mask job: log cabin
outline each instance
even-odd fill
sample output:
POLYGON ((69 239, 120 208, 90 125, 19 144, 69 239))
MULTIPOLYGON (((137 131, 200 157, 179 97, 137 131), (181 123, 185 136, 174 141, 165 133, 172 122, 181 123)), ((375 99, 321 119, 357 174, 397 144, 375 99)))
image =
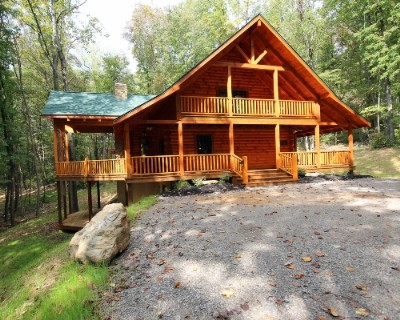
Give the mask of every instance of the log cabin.
POLYGON ((297 180, 299 167, 309 171, 344 169, 352 170, 354 166, 353 145, 353 129, 371 126, 370 123, 341 101, 266 20, 261 16, 257 16, 164 92, 158 95, 131 95, 126 92, 126 86, 117 83, 115 94, 64 92, 51 92, 42 116, 52 119, 54 127, 54 154, 58 197, 59 223, 63 226, 62 207, 67 218, 65 181, 86 181, 88 186, 89 218, 92 213, 91 188, 94 181, 113 180, 117 181, 118 200, 127 204, 147 194, 159 193, 161 188, 172 181, 191 179, 200 177, 217 178, 225 174, 230 174, 234 183, 252 186, 297 180), (68 154, 68 133, 95 133, 109 132, 114 134, 117 155, 103 160, 86 159, 79 161, 70 161, 68 154), (347 131, 349 147, 344 150, 326 151, 320 149, 320 134, 347 131), (298 151, 297 138, 314 136, 314 150, 310 152, 298 151))

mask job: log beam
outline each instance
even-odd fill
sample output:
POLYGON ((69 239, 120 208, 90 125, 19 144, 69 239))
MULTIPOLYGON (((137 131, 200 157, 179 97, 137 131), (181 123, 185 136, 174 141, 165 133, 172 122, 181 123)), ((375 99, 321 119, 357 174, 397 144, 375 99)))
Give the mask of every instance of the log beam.
POLYGON ((214 65, 218 67, 224 67, 229 66, 233 68, 253 69, 263 70, 272 71, 278 70, 279 71, 285 71, 285 69, 281 66, 276 66, 264 65, 244 63, 228 62, 220 61, 222 62, 216 62, 214 65))

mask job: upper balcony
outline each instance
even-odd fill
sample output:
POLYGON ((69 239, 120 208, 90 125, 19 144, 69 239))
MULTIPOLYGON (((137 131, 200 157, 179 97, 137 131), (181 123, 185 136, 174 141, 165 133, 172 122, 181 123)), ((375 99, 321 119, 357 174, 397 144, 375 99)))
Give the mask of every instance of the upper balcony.
POLYGON ((221 117, 225 116, 236 117, 275 117, 298 118, 308 118, 320 120, 320 107, 318 103, 311 101, 279 100, 269 99, 238 98, 214 97, 182 96, 180 102, 180 110, 182 116, 214 116, 221 117))

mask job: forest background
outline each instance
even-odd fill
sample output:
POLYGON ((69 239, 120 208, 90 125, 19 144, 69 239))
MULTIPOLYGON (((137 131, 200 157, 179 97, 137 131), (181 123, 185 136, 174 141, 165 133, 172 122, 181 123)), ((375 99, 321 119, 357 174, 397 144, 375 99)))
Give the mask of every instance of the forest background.
MULTIPOLYGON (((145 94, 158 94, 162 92, 214 50, 257 14, 262 14, 304 60, 343 101, 372 123, 372 127, 355 131, 355 142, 376 148, 400 145, 400 10, 400 3, 395 0, 185 0, 175 6, 158 7, 142 4, 135 6, 130 21, 123 32, 132 46, 132 56, 136 63, 136 71, 129 70, 128 57, 117 54, 100 55, 91 45, 96 35, 105 32, 99 20, 89 16, 83 23, 78 17, 85 0, 0 0, 0 196, 4 197, 4 222, 14 225, 16 215, 25 210, 25 203, 21 203, 21 195, 30 192, 35 195, 36 215, 46 199, 46 187, 54 182, 53 136, 52 123, 40 116, 50 90, 101 92, 113 92, 116 81, 126 83, 130 93, 145 94)), ((112 135, 74 135, 74 159, 100 159, 110 157, 109 151, 114 148, 112 135)), ((336 144, 346 141, 348 135, 332 134, 322 137, 326 144, 336 144)))

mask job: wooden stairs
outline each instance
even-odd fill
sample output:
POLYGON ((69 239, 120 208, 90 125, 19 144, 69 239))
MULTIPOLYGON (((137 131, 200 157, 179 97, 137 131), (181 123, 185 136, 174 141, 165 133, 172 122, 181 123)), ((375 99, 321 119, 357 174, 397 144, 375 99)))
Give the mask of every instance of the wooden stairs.
MULTIPOLYGON (((248 182, 247 187, 266 186, 274 185, 291 183, 295 182, 292 177, 292 176, 280 170, 276 169, 262 169, 258 170, 248 170, 248 182)), ((232 184, 242 184, 242 179, 239 177, 233 177, 232 184)))

